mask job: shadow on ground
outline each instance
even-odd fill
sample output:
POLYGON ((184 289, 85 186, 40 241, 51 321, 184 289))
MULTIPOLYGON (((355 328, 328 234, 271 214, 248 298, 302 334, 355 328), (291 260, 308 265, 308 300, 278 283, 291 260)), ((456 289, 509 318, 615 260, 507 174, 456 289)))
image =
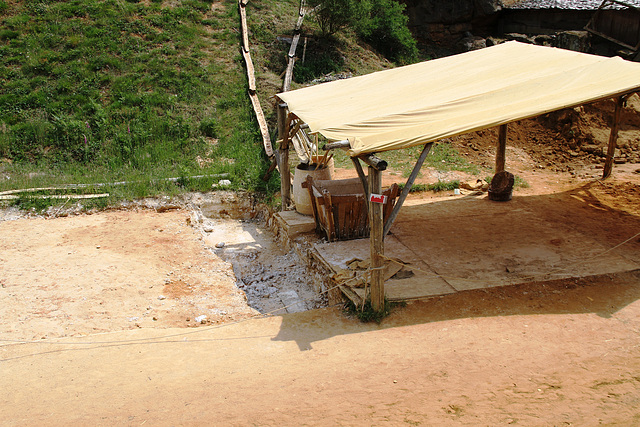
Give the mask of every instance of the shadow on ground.
POLYGON ((459 198, 404 207, 392 231, 396 237, 441 275, 460 278, 457 283, 444 276, 459 292, 410 303, 407 307, 398 309, 380 324, 361 324, 357 319, 337 316, 335 320, 315 311, 285 317, 280 331, 274 340, 295 340, 301 350, 310 349, 313 342, 334 336, 331 331, 342 330, 346 333, 359 333, 372 330, 465 318, 501 316, 594 313, 606 319, 640 298, 640 219, 638 201, 640 186, 633 184, 605 184, 593 182, 563 193, 515 197, 510 203, 493 203, 485 199, 459 198), (573 277, 554 280, 547 272, 567 266, 562 273, 573 277), (464 287, 465 279, 488 280, 485 286, 464 287), (339 329, 326 322, 342 322, 339 329), (624 246, 615 247, 635 234, 624 246))

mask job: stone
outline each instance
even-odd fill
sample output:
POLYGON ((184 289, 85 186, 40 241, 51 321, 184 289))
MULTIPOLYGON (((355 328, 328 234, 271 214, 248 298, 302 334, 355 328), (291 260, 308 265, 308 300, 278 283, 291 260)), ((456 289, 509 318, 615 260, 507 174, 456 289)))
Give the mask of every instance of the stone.
POLYGON ((467 36, 460 40, 457 44, 458 49, 460 52, 464 52, 482 49, 488 46, 485 39, 481 37, 475 36, 467 36))
POLYGON ((478 180, 475 182, 469 181, 461 182, 460 184, 460 188, 468 190, 476 190, 481 189, 483 185, 483 181, 482 180, 478 180))
POLYGON ((280 300, 281 300, 288 313, 302 312, 306 310, 304 303, 300 298, 296 291, 292 290, 287 290, 279 293, 280 300))
POLYGON ((590 37, 589 33, 585 31, 565 31, 557 34, 557 47, 584 53, 589 52, 591 46, 590 37))
POLYGON ((532 42, 527 35, 516 33, 507 33, 509 34, 505 34, 505 38, 508 40, 518 41, 519 42, 531 44, 532 42))
POLYGON ((225 246, 225 242, 222 241, 215 244, 216 249, 217 248, 223 248, 225 246))

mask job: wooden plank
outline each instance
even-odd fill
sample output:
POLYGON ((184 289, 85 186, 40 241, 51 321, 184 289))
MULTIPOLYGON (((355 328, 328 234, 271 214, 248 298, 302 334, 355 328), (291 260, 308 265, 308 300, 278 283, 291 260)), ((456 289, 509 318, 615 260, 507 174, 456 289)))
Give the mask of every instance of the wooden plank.
POLYGON ((297 20, 294 31, 298 32, 301 28, 305 16, 304 12, 301 11, 299 14, 298 20, 297 20))
POLYGON ((362 237, 369 236, 368 207, 367 199, 364 199, 361 206, 364 207, 360 212, 359 229, 359 235, 362 237))
POLYGON ((249 90, 252 94, 256 92, 256 85, 255 72, 251 57, 250 52, 240 49, 244 59, 247 71, 249 90))
POLYGON ((271 144, 270 137, 268 129, 266 120, 257 95, 255 92, 249 94, 258 122, 260 129, 266 154, 270 157, 273 155, 273 149, 271 144))
MULTIPOLYGON (((110 193, 101 193, 99 194, 94 194, 80 195, 76 194, 58 195, 35 195, 29 196, 29 198, 36 199, 87 199, 98 198, 109 197, 110 193)), ((0 200, 16 200, 24 196, 10 195, 0 195, 0 200)))
MULTIPOLYGON (((383 222, 383 204, 379 203, 374 203, 367 201, 369 206, 370 232, 371 281, 370 285, 371 305, 372 309, 376 312, 381 312, 384 308, 384 283, 383 260, 382 255, 384 255, 383 222)), ((368 168, 369 182, 369 187, 372 194, 381 194, 381 171, 371 166, 368 168)))
POLYGON ((286 92, 290 90, 292 80, 293 76, 293 70, 295 63, 295 58, 290 57, 288 65, 285 74, 285 76, 283 84, 283 89, 282 87, 283 92, 286 92))
POLYGON ((604 179, 610 176, 612 171, 613 162, 616 146, 623 102, 623 97, 619 96, 616 100, 613 122, 611 128, 610 135, 603 173, 603 179, 604 179))
POLYGON ((394 207, 386 222, 383 233, 383 238, 388 234, 405 200, 409 193, 414 182, 417 177, 424 162, 434 143, 427 143, 424 147, 401 193, 399 198, 396 202, 394 207))
POLYGON ((291 200, 291 184, 292 180, 289 171, 289 136, 291 124, 294 117, 290 112, 284 120, 284 126, 282 142, 279 148, 281 157, 280 156, 281 190, 281 195, 282 211, 287 210, 291 200))
POLYGON ((247 22, 246 9, 241 0, 240 2, 240 6, 241 28, 243 48, 247 53, 249 50, 249 46, 248 31, 247 22))
POLYGON ((339 287, 340 289, 346 297, 350 299, 357 307, 362 306, 363 301, 361 297, 348 286, 346 285, 340 285, 339 287))
POLYGON ((506 147, 508 124, 504 124, 499 126, 499 135, 497 148, 496 155, 496 162, 495 173, 497 173, 505 170, 506 154, 506 147))
MULTIPOLYGON (((388 195, 388 203, 384 205, 384 218, 389 218, 393 210, 395 202, 395 198, 396 198, 399 192, 399 188, 397 184, 393 183, 389 189, 382 194, 388 195)), ((385 228, 386 230, 386 225, 385 228)))
MULTIPOLYGON (((337 229, 338 239, 346 239, 349 233, 348 212, 347 212, 350 207, 350 203, 337 203, 336 207, 337 219, 337 229)), ((336 204, 335 198, 331 201, 336 204)))
MULTIPOLYGON (((282 105, 278 102, 277 113, 277 123, 278 139, 283 139, 285 134, 285 129, 287 114, 287 107, 282 105)), ((278 100, 279 102, 279 97, 278 100)))
POLYGON ((289 58, 291 58, 295 57, 296 52, 300 37, 300 34, 295 34, 292 41, 288 55, 289 58))
POLYGON ((327 237, 329 241, 333 241, 335 238, 335 226, 333 208, 330 193, 323 189, 322 194, 326 211, 327 225, 327 237))

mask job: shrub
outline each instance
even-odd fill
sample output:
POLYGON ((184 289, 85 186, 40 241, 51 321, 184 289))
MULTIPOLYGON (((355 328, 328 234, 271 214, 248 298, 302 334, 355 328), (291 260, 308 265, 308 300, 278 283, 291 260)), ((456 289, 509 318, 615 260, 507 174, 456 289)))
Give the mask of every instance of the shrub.
POLYGON ((333 34, 340 30, 353 25, 364 16, 367 7, 367 3, 363 1, 353 0, 310 0, 308 4, 312 7, 318 7, 318 10, 313 15, 320 28, 323 35, 328 36, 333 34))
POLYGON ((357 22, 355 27, 359 36, 386 57, 392 61, 404 64, 415 62, 418 55, 417 44, 407 26, 409 18, 403 13, 405 6, 394 0, 369 0, 365 17, 357 22))
POLYGON ((368 43, 387 58, 395 62, 403 64, 414 62, 418 56, 417 44, 407 26, 409 18, 403 13, 405 6, 396 0, 311 0, 310 5, 318 8, 314 17, 325 37, 333 34, 347 27, 354 29, 360 38, 368 43))

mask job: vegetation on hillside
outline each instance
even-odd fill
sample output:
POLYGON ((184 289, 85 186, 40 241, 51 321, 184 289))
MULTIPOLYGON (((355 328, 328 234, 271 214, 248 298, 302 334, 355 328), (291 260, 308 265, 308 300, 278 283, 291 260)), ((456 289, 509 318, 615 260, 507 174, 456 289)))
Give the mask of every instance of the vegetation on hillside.
POLYGON ((368 43, 388 59, 395 62, 403 64, 414 62, 418 59, 418 51, 416 42, 408 28, 408 17, 403 13, 405 6, 396 0, 309 0, 310 5, 317 9, 313 16, 319 27, 324 37, 328 37, 345 28, 351 28, 359 38, 368 43))
MULTIPOLYGON (((246 90, 246 79, 238 49, 238 15, 236 2, 217 3, 215 7, 205 0, 159 1, 82 0, 43 2, 30 0, 11 2, 0 0, 0 154, 6 176, 12 177, 11 171, 37 170, 44 183, 154 178, 229 173, 234 187, 251 190, 278 188, 275 182, 265 183, 260 179, 267 165, 246 90)), ((25 185, 17 179, 2 179, 0 183, 5 189, 25 185)), ((210 187, 212 180, 188 183, 195 189, 210 187)), ((151 184, 141 193, 155 193, 151 184)), ((158 192, 167 191, 166 185, 160 185, 158 192)))
MULTIPOLYGON (((77 183, 130 181, 134 184, 100 187, 100 191, 112 194, 106 203, 121 199, 174 193, 186 189, 207 191, 223 172, 233 188, 270 193, 279 190, 279 177, 275 172, 267 183, 261 179, 269 165, 247 94, 247 82, 240 53, 238 4, 236 0, 76 0, 70 1, 0 0, 0 190, 77 183), (177 182, 162 180, 168 177, 181 177, 177 182)), ((329 72, 361 74, 390 66, 382 57, 367 50, 370 45, 398 64, 415 59, 415 44, 407 29, 401 6, 394 0, 348 1, 361 4, 362 19, 354 19, 338 33, 325 36, 317 21, 308 17, 304 24, 306 59, 296 63, 295 80, 300 85, 329 72)), ((266 0, 251 3, 248 9, 251 46, 257 73, 259 95, 272 125, 271 97, 278 92, 289 46, 280 36, 290 34, 297 17, 299 0, 266 0)), ((20 199, 23 207, 34 201, 20 199)))

